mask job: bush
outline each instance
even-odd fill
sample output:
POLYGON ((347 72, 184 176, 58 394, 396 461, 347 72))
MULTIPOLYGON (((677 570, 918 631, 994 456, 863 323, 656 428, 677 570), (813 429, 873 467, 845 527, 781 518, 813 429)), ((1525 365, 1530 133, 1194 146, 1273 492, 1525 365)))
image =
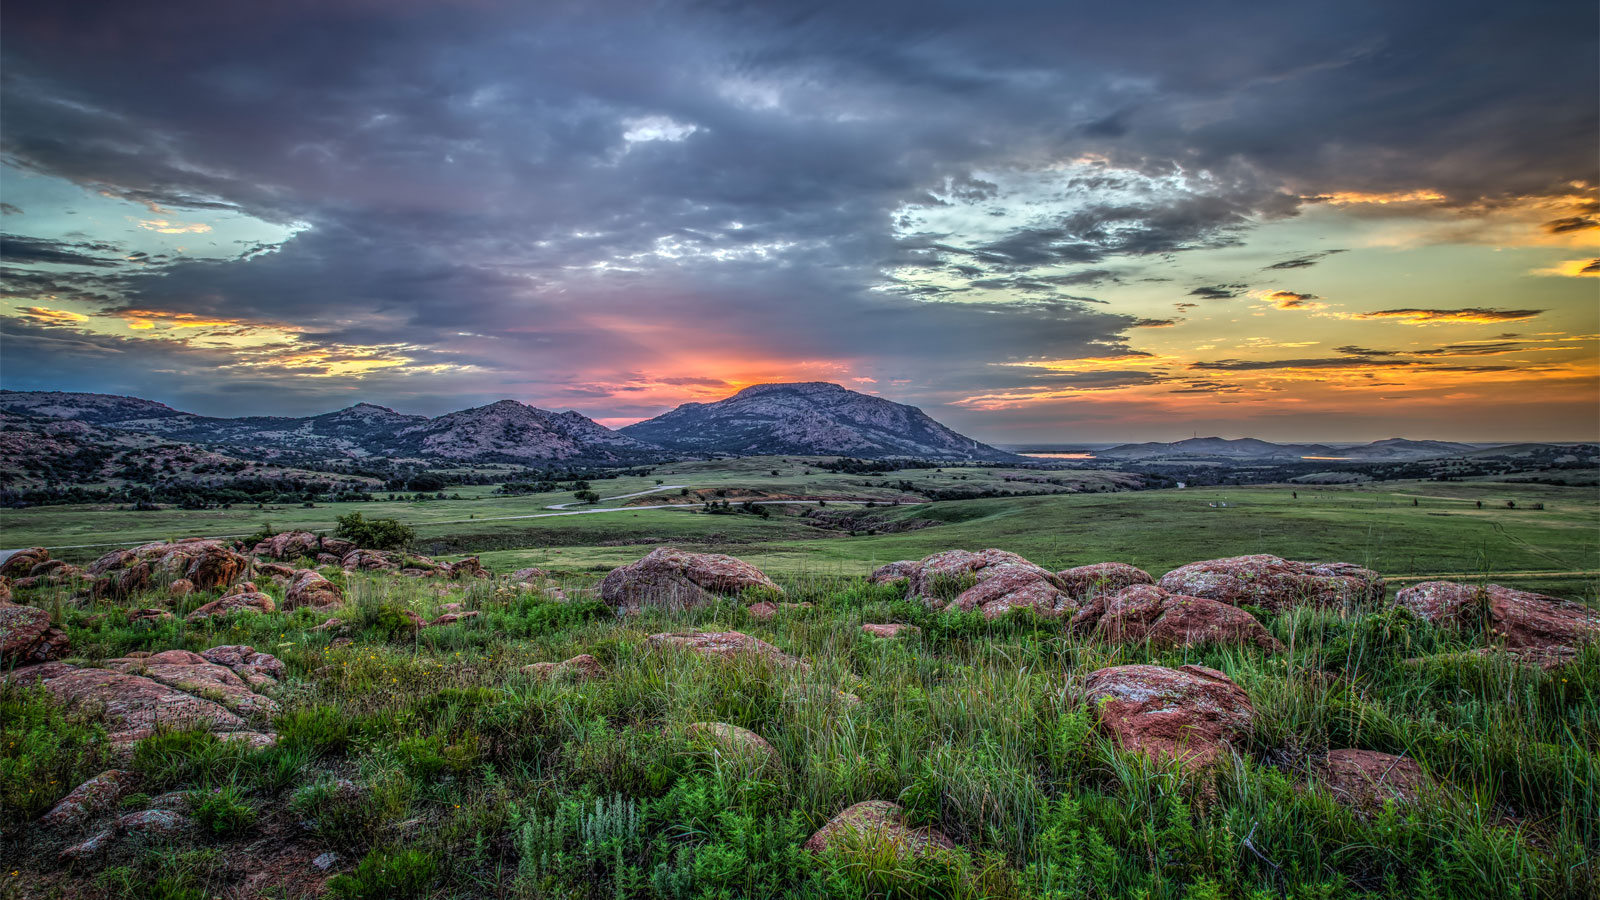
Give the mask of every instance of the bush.
POLYGON ((336 537, 350 541, 359 547, 380 550, 398 549, 411 543, 415 538, 415 530, 395 519, 381 518, 367 520, 360 511, 337 517, 336 537))

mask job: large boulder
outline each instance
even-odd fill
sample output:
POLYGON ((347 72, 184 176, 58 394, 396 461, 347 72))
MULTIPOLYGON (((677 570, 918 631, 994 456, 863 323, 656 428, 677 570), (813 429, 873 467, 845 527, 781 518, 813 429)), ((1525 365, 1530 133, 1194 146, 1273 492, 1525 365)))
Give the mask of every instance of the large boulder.
POLYGON ((1384 581, 1376 572, 1348 563, 1311 563, 1287 560, 1266 553, 1191 563, 1168 572, 1159 580, 1159 586, 1172 593, 1211 599, 1232 605, 1252 605, 1275 612, 1299 606, 1328 606, 1378 602, 1384 597, 1384 581))
POLYGON ((308 606, 321 608, 341 604, 344 599, 342 591, 338 586, 316 571, 307 569, 295 573, 285 596, 285 609, 292 609, 308 606))
POLYGON ((396 557, 383 551, 357 548, 350 551, 342 557, 340 563, 341 567, 347 570, 369 570, 396 569, 400 568, 400 560, 396 557))
POLYGON ((1582 645, 1600 640, 1600 613, 1584 605, 1541 594, 1516 590, 1492 584, 1480 586, 1441 581, 1419 583, 1398 592, 1396 602, 1424 620, 1452 628, 1486 628, 1488 643, 1508 651, 1528 656, 1543 665, 1574 655, 1582 645))
POLYGON ((774 594, 782 594, 782 589, 757 568, 731 556, 690 552, 660 547, 634 563, 613 569, 600 584, 600 598, 611 606, 626 610, 654 607, 675 610, 707 604, 720 597, 736 596, 749 589, 758 588, 774 594))
POLYGON ((1161 759, 1176 759, 1193 766, 1205 766, 1217 760, 1230 746, 1244 743, 1250 732, 1254 711, 1247 694, 1220 671, 1191 664, 1174 669, 1151 665, 1125 665, 1098 670, 1087 677, 1085 697, 1097 718, 1098 727, 1122 749, 1161 759))
MULTIPOLYGON (((130 565, 108 571, 93 582, 92 593, 96 599, 124 600, 150 587, 151 569, 149 564, 135 558, 130 565)), ((173 585, 181 584, 186 586, 188 591, 194 590, 194 584, 187 579, 181 578, 174 580, 173 585)))
POLYGON ((22 686, 40 684, 60 702, 70 708, 91 711, 104 723, 113 743, 127 744, 149 736, 158 725, 176 728, 202 728, 226 738, 261 734, 251 730, 245 719, 222 704, 195 693, 162 683, 152 678, 100 668, 81 668, 57 662, 17 668, 6 679, 22 686))
POLYGON ((482 566, 480 559, 476 556, 470 556, 444 566, 450 578, 474 578, 481 579, 491 577, 490 573, 482 566))
POLYGON ((0 575, 15 578, 27 577, 37 564, 51 560, 48 549, 40 547, 26 549, 18 550, 0 564, 0 575))
POLYGON ((780 667, 809 668, 809 664, 803 660, 786 653, 770 644, 739 632, 695 632, 691 633, 660 633, 649 636, 647 643, 654 648, 682 648, 710 659, 733 660, 744 658, 760 658, 780 667))
POLYGON ((1173 594, 1151 584, 1136 584, 1107 597, 1098 596, 1071 619, 1071 628, 1081 631, 1092 630, 1097 637, 1110 642, 1132 644, 1147 643, 1161 649, 1199 645, 1249 645, 1274 653, 1284 648, 1251 614, 1237 607, 1214 600, 1173 594))
POLYGON ((1426 777, 1418 764, 1412 758, 1359 749, 1330 750, 1320 768, 1321 782, 1339 802, 1367 813, 1380 811, 1386 802, 1413 803, 1427 783, 1426 777))
POLYGON ((760 765, 776 765, 779 761, 778 753, 772 745, 753 731, 727 723, 719 722, 699 722, 685 726, 684 735, 692 742, 707 745, 720 755, 760 765))
POLYGON ((50 612, 31 606, 15 605, 8 602, 0 605, 0 668, 54 660, 64 656, 71 642, 64 630, 52 625, 50 612))
POLYGON ((252 551, 252 555, 265 556, 273 559, 286 560, 314 557, 321 550, 321 542, 314 533, 303 531, 291 531, 277 534, 257 544, 252 551))
POLYGON ((200 607, 186 617, 186 621, 192 624, 199 623, 211 618, 225 615, 238 611, 246 611, 254 613, 269 613, 275 611, 275 603, 268 594, 257 592, 246 592, 224 596, 200 607))
POLYGON ((320 544, 321 552, 340 558, 357 548, 352 541, 328 537, 322 537, 320 544))
POLYGON ((852 805, 838 814, 810 837, 803 846, 807 851, 820 852, 834 846, 889 849, 897 856, 915 856, 955 849, 956 845, 944 834, 932 828, 913 828, 907 824, 904 809, 890 801, 866 801, 852 805))
POLYGON ((915 564, 907 576, 908 596, 921 598, 926 605, 951 611, 979 611, 987 618, 996 618, 1015 608, 1030 608, 1043 615, 1053 617, 1077 611, 1077 602, 1062 590, 1062 583, 1055 573, 1037 565, 1016 554, 996 549, 989 549, 979 552, 952 550, 932 555, 915 564), (957 587, 962 589, 952 601, 946 599, 957 587))
POLYGON ((889 563, 874 570, 868 577, 868 582, 874 584, 891 584, 909 580, 921 566, 918 561, 904 560, 889 563))
POLYGON ((1086 602, 1096 597, 1108 596, 1135 585, 1152 585, 1156 582, 1147 572, 1131 565, 1118 562, 1102 562, 1063 570, 1057 573, 1063 590, 1070 596, 1081 602, 1086 602))

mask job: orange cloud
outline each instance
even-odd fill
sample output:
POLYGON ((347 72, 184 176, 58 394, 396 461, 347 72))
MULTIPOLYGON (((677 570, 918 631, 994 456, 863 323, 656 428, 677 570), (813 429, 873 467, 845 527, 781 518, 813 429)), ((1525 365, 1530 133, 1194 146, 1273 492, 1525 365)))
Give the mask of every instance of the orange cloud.
POLYGON ((65 325, 83 322, 87 320, 87 316, 64 310, 58 310, 35 306, 21 308, 25 316, 41 324, 52 325, 65 325))
POLYGON ((1306 197, 1307 201, 1325 203, 1338 206, 1369 205, 1387 205, 1411 203, 1432 203, 1446 200, 1445 195, 1436 191, 1424 189, 1404 192, 1375 193, 1354 191, 1343 191, 1306 197))
POLYGON ((1600 277, 1600 258, 1590 258, 1564 261, 1554 266, 1546 268, 1533 270, 1533 274, 1572 277, 1600 277))
POLYGON ((1274 290, 1261 294, 1262 298, 1270 303, 1273 308, 1284 310, 1316 310, 1326 308, 1326 304, 1319 302, 1320 298, 1316 295, 1285 290, 1274 290))

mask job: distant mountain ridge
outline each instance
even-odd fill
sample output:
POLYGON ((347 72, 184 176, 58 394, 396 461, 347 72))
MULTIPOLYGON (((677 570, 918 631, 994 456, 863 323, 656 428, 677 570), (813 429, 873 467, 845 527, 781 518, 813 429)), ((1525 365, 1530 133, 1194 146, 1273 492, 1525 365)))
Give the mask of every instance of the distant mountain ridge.
POLYGON ((1482 446, 1453 442, 1394 438, 1358 445, 1312 443, 1308 444, 1280 444, 1252 438, 1232 439, 1205 437, 1171 442, 1151 442, 1121 445, 1095 452, 1097 458, 1132 460, 1183 457, 1225 459, 1319 459, 1370 462, 1403 461, 1467 455, 1482 451, 1482 446))
POLYGON ((689 453, 747 455, 782 454, 834 455, 867 458, 904 457, 935 460, 1013 461, 1019 457, 958 433, 931 418, 919 408, 864 394, 827 382, 756 384, 718 402, 684 404, 665 414, 619 429, 624 435, 671 450, 689 453))

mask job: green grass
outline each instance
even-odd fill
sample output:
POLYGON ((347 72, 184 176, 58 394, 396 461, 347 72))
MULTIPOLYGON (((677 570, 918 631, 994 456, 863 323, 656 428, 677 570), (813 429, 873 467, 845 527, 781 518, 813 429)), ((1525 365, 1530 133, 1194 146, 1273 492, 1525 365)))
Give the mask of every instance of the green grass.
MULTIPOLYGON (((141 744, 132 762, 147 792, 191 791, 203 827, 165 847, 159 866, 130 845, 97 862, 60 872, 55 857, 64 836, 7 830, 18 869, 8 896, 188 896, 223 894, 242 870, 201 863, 266 845, 293 848, 295 872, 324 850, 342 855, 336 897, 1224 897, 1587 897, 1600 885, 1600 648, 1555 674, 1453 656, 1476 637, 1438 630, 1397 611, 1293 611, 1265 622, 1293 651, 1275 656, 1230 649, 1155 652, 1064 637, 1058 624, 1019 614, 998 621, 932 612, 888 588, 816 573, 779 576, 791 598, 817 604, 761 624, 733 603, 671 615, 655 611, 618 619, 597 602, 556 603, 486 582, 445 584, 353 575, 344 619, 355 623, 350 646, 334 647, 308 611, 242 617, 210 627, 131 628, 96 606, 64 610, 81 661, 142 649, 249 643, 286 661, 276 748, 250 752, 194 732, 163 732, 141 744), (1247 690, 1258 715, 1240 761, 1206 777, 1119 754, 1093 730, 1077 685, 1102 665, 1146 662, 1216 666, 1247 690), (1412 754, 1440 785, 1419 803, 1366 818, 1335 803, 1309 772, 1318 753, 1342 746, 1412 754), (813 856, 798 846, 839 809, 869 798, 899 801, 916 823, 941 828, 961 850, 914 860, 866 845, 813 856), (743 630, 811 661, 809 673, 647 649, 646 634, 681 628, 743 630), (773 744, 781 763, 758 768, 684 738, 683 725, 720 720, 751 729, 773 744), (428 616, 444 602, 463 602, 482 617, 402 636, 363 610, 406 606, 428 616), (523 664, 593 653, 609 674, 592 682, 543 682, 520 673, 523 664), (921 626, 921 636, 887 642, 862 635, 860 623, 897 620, 921 626), (825 700, 837 688, 864 699, 854 707, 825 700)), ((42 733, 65 726, 39 694, 0 688, 8 723, 27 706, 28 766, 4 769, 6 797, 46 771, 67 785, 100 769, 82 756, 92 731, 51 743, 42 733)), ((563 579, 575 591, 592 578, 563 579)))

